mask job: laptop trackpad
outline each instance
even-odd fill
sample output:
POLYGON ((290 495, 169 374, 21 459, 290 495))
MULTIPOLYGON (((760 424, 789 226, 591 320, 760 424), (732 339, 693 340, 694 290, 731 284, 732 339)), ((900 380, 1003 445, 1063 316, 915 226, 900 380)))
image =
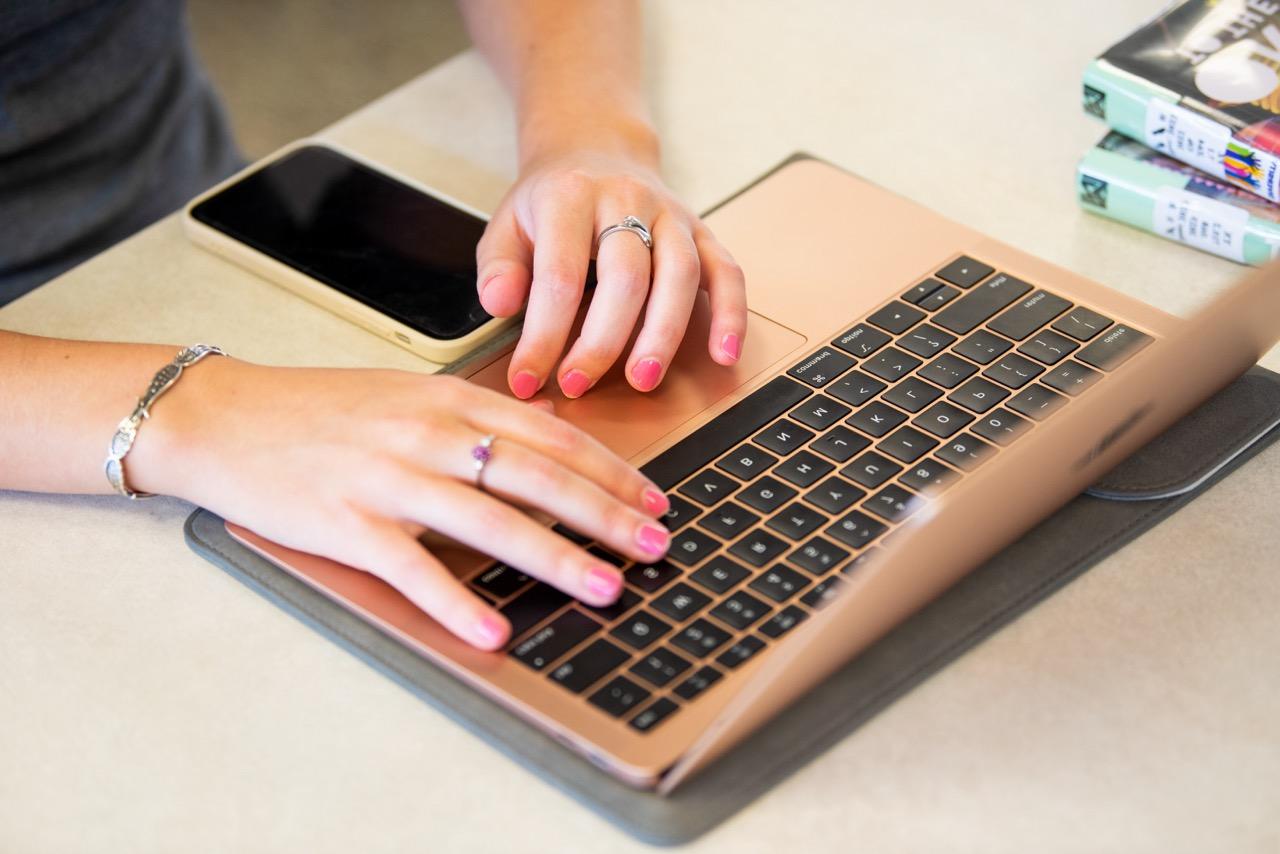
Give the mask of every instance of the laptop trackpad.
MULTIPOLYGON (((557 414, 591 433, 624 458, 632 458, 806 343, 806 337, 750 311, 741 361, 729 368, 714 363, 708 354, 709 314, 705 293, 700 293, 685 337, 660 388, 650 393, 637 392, 627 383, 622 370, 632 342, 628 343, 615 367, 583 397, 572 401, 563 396, 553 378, 536 398, 553 400, 557 414)), ((509 353, 470 377, 473 382, 509 394, 506 377, 510 358, 509 353)), ((570 340, 577 339, 577 325, 570 340)))

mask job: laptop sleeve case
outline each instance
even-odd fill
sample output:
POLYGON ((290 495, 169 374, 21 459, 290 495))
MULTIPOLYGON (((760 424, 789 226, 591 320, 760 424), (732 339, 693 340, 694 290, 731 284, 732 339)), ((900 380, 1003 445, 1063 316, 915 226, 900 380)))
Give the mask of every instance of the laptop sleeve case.
POLYGON ((1280 436, 1280 374, 1255 367, 1111 472, 1102 482, 1066 505, 856 658, 737 748, 665 797, 629 788, 452 677, 404 645, 228 537, 221 518, 203 509, 192 514, 184 527, 191 548, 265 598, 362 659, 629 834, 654 844, 673 845, 693 839, 725 820, 934 673, 1064 585, 1195 498, 1280 436))

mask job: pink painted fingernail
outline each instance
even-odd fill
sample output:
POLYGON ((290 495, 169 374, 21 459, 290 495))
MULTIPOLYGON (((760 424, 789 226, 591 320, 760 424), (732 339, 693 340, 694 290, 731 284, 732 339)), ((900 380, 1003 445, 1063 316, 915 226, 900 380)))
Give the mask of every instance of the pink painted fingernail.
POLYGON ((632 370, 632 376, 636 389, 643 391, 649 391, 656 387, 661 373, 661 365, 656 359, 648 358, 637 363, 632 370))
POLYGON ((622 584, 621 576, 613 569, 604 565, 593 566, 585 575, 585 585, 590 592, 603 598, 612 597, 617 594, 622 584))
POLYGON ((570 398, 575 398, 579 397, 587 391, 591 385, 591 380, 585 373, 577 369, 573 369, 566 374, 561 378, 561 387, 564 394, 570 398))
POLYGON ((664 528, 656 525, 646 524, 639 528, 636 535, 636 541, 640 548, 651 555, 658 556, 665 554, 669 543, 669 532, 664 528))
POLYGON ((663 514, 669 509, 670 503, 664 493, 652 488, 646 488, 642 494, 642 503, 648 513, 655 515, 663 514))
POLYGON ((505 640, 506 628, 500 619, 491 615, 486 615, 480 619, 476 625, 477 634, 487 643, 495 646, 500 644, 505 640))
POLYGON ((540 382, 537 376, 528 371, 522 370, 515 375, 511 381, 511 387, 514 394, 521 399, 527 399, 536 393, 540 386, 540 382))
POLYGON ((739 360, 741 353, 741 342, 738 335, 730 333, 724 336, 721 343, 722 352, 735 361, 739 360))

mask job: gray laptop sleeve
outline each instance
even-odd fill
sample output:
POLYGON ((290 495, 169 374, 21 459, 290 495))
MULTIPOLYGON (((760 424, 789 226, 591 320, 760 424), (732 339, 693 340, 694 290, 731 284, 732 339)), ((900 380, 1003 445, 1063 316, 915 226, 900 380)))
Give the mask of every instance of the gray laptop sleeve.
POLYGON ((1256 367, 1118 467, 1092 489, 1072 501, 859 656, 735 750, 666 797, 631 790, 445 673, 416 653, 229 538, 219 517, 199 509, 185 523, 190 547, 252 589, 366 662, 628 833, 653 844, 672 845, 691 840, 726 819, 954 659, 1089 568, 1198 496, 1280 435, 1280 375, 1256 367))

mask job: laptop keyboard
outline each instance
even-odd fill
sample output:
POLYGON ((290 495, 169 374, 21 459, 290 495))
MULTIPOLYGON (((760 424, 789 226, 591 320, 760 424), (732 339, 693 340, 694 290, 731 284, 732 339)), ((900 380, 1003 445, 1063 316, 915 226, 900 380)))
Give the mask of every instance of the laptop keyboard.
POLYGON ((674 536, 666 559, 653 565, 632 564, 561 525, 554 529, 625 571, 625 591, 615 605, 594 609, 504 563, 482 569, 468 583, 507 616, 514 628, 508 655, 636 731, 649 732, 691 702, 727 673, 762 652, 829 600, 895 527, 921 506, 926 492, 944 490, 988 461, 1150 342, 1151 336, 963 255, 821 347, 641 468, 668 496, 671 507, 663 520, 674 536))

